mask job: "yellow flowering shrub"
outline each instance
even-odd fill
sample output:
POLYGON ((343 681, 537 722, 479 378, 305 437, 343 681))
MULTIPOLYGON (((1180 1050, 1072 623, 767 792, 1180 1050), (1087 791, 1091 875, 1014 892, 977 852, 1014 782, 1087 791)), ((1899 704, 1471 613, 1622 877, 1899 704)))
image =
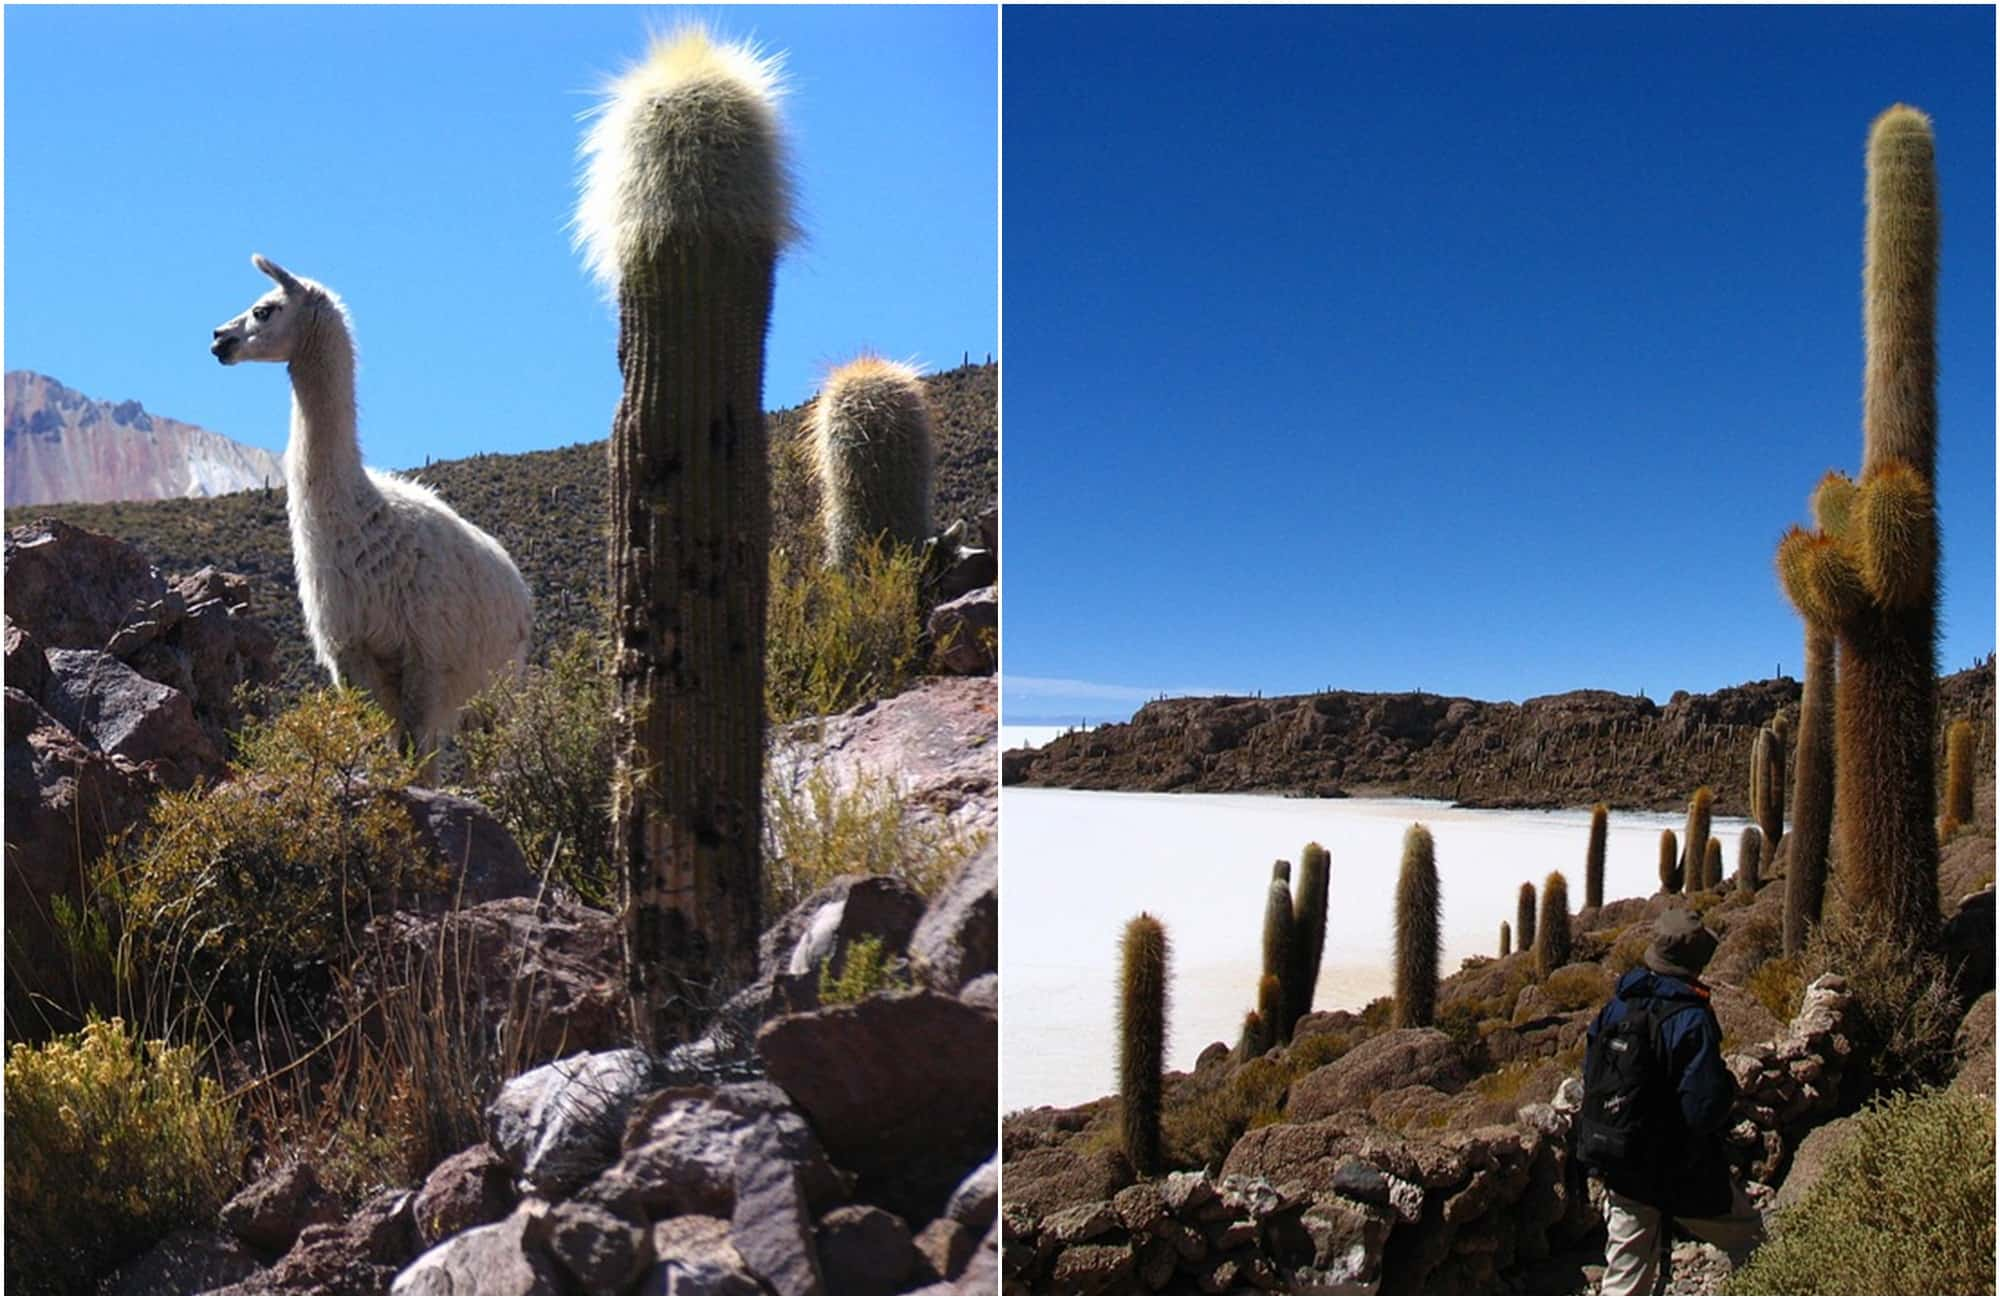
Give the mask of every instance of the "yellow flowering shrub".
POLYGON ((13 1045, 5 1060, 5 1270, 7 1291, 74 1292, 176 1227, 191 1226, 210 1218, 233 1187, 241 1149, 233 1128, 234 1110, 213 1081, 197 1075, 194 1048, 133 1040, 116 1020, 93 1020, 78 1034, 59 1037, 42 1046, 13 1045))

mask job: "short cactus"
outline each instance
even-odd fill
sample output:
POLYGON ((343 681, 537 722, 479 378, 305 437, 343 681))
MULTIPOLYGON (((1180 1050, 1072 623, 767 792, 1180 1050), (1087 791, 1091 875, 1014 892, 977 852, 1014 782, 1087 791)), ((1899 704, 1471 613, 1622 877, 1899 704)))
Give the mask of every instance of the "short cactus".
POLYGON ((1736 876, 1738 889, 1746 893, 1755 893, 1759 887, 1761 862, 1764 850, 1763 833, 1755 826, 1745 827, 1739 839, 1736 876))
POLYGON ((1547 875, 1542 892, 1540 914, 1537 926, 1534 953, 1538 979, 1545 979, 1553 972, 1569 962, 1572 949, 1571 920, 1568 910, 1566 878, 1559 870, 1547 875))
POLYGON ((1285 1027, 1281 1041, 1289 1042, 1298 1019, 1311 1011, 1322 961, 1327 919, 1330 853, 1318 843, 1308 843, 1300 854, 1298 887, 1294 896, 1290 985, 1285 1000, 1292 1022, 1285 1027))
MULTIPOLYGON (((1274 1043, 1282 1042, 1289 1023, 1285 1018, 1285 982, 1290 972, 1294 946, 1292 933, 1294 908, 1289 886, 1285 879, 1275 875, 1267 889, 1267 901, 1262 934, 1262 978, 1277 981, 1278 997, 1264 1017, 1274 1043)), ((1289 864, 1279 863, 1285 870, 1289 875, 1289 864)))
POLYGON ((1698 788, 1690 799, 1682 847, 1683 855, 1681 880, 1688 893, 1700 889, 1705 883, 1703 858, 1709 841, 1712 817, 1713 791, 1705 785, 1698 788))
POLYGON ((928 537, 931 525, 933 438, 928 404, 921 379, 913 367, 865 355, 831 372, 809 416, 809 434, 820 481, 828 565, 843 568, 861 544, 881 538, 915 548, 928 537))
POLYGON ((1947 729, 1944 834, 1949 835, 1961 827, 1972 823, 1974 816, 1971 772, 1973 767, 1974 733, 1971 721, 1958 718, 1947 729))
POLYGON ((1669 828, 1661 831, 1658 870, 1661 892, 1670 894, 1680 892, 1682 880, 1678 849, 1675 833, 1669 828))
POLYGON ((1753 744, 1751 794, 1752 817, 1760 829, 1761 839, 1775 848, 1784 832, 1786 785, 1785 728, 1775 724, 1761 728, 1753 744))
POLYGON ((1260 978, 1256 1011, 1262 1031, 1261 1041, 1265 1051, 1278 1044, 1275 1028, 1282 1013, 1282 981, 1275 975, 1265 975, 1260 978))
POLYGON ((1395 932, 1396 960, 1394 998, 1394 1023, 1397 1028, 1428 1027, 1435 1019, 1440 943, 1441 900, 1432 834, 1422 824, 1415 824, 1406 833, 1396 899, 1395 932))
POLYGON ((1511 953, 1511 928, 1508 922, 1504 921, 1500 923, 1498 954, 1499 958, 1507 958, 1511 953))
POLYGON ((1606 851, 1608 834, 1608 807, 1601 802, 1593 806, 1586 856, 1586 879, 1585 908, 1590 909, 1602 908, 1606 851))
POLYGON ((1707 890, 1719 889, 1723 876, 1723 848, 1719 838, 1710 837, 1705 851, 1702 868, 1702 889, 1707 890))
POLYGON ((1239 1064, 1262 1056, 1270 1047, 1261 1015, 1257 1010, 1250 1010, 1245 1016, 1240 1036, 1231 1055, 1232 1060, 1239 1064))
POLYGON ((1143 1173, 1158 1173, 1163 1163, 1160 1122, 1166 1042, 1169 948, 1166 934, 1159 921, 1144 912, 1127 923, 1122 944, 1120 1005, 1119 1009, 1121 1125, 1125 1151, 1135 1169, 1143 1173))
POLYGON ((1522 952, 1531 951, 1534 942, 1536 915, 1536 896, 1534 886, 1529 882, 1522 882, 1517 895, 1517 909, 1515 923, 1515 938, 1522 952))

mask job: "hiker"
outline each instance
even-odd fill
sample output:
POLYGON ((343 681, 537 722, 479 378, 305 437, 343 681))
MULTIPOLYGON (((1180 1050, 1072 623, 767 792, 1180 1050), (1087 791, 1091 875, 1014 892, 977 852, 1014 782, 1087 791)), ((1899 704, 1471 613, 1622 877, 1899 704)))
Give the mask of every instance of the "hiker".
POLYGON ((1721 1139, 1736 1093, 1735 1081, 1722 1060, 1720 1028, 1699 977, 1718 942, 1690 909, 1677 905, 1659 916, 1642 965, 1625 974, 1589 1029, 1584 1081, 1585 1093, 1578 1129, 1578 1158, 1607 1188, 1605 1295, 1652 1294, 1659 1282, 1664 1220, 1670 1216, 1688 1232, 1722 1249, 1738 1267, 1764 1238, 1764 1220, 1729 1174, 1721 1139))

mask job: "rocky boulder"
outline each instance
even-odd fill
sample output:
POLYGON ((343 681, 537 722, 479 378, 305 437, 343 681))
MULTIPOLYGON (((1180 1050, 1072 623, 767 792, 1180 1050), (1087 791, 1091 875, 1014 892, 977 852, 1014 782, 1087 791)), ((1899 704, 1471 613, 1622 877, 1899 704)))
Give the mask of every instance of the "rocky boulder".
POLYGON ((1292 1085, 1286 1114, 1293 1123, 1307 1123, 1353 1109, 1365 1109, 1380 1093, 1421 1084, 1443 1093, 1454 1092, 1470 1080, 1471 1073, 1460 1050, 1448 1035, 1434 1028, 1393 1030, 1357 1045, 1336 1061, 1312 1071, 1292 1085))

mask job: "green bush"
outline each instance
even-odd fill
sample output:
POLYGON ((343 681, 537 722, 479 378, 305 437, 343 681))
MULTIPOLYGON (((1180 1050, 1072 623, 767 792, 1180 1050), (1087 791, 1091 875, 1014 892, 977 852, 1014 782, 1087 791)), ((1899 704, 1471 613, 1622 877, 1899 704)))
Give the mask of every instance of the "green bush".
POLYGON ((863 936, 848 945, 841 971, 837 976, 832 973, 832 955, 822 959, 819 971, 818 991, 820 1002, 827 1007, 856 1003, 877 992, 904 990, 911 986, 896 972, 894 960, 885 950, 883 942, 878 936, 863 936))
POLYGON ((1830 1155, 1822 1177, 1803 1200, 1777 1218, 1773 1237, 1728 1282, 1732 1294, 1993 1294, 1995 1286, 1995 1118, 1992 1100, 1956 1090, 1882 1098, 1861 1114, 1853 1136, 1830 1155))
POLYGON ((795 748, 774 755, 765 784, 765 915, 779 916, 817 889, 844 874, 887 875, 900 879, 927 897, 936 893, 955 869, 983 845, 984 835, 963 832, 950 822, 914 813, 894 775, 864 772, 845 785, 811 752, 795 748))
POLYGON ((80 1034, 57 1037, 41 1047, 14 1044, 5 1063, 5 1273, 9 1292, 75 1292, 173 1229, 201 1225, 232 1189, 241 1149, 233 1130, 234 1108, 194 1067, 195 1049, 130 1039, 121 1020, 92 1020, 80 1034))
POLYGON ((616 906, 620 884, 610 862, 610 795, 614 758, 612 714, 616 699, 609 639, 602 631, 577 630, 550 652, 545 665, 529 668, 520 679, 501 678, 474 700, 468 726, 461 737, 470 789, 511 832, 533 867, 552 867, 552 877, 588 904, 602 908, 616 906))
POLYGON ((767 708, 774 723, 841 712, 865 702, 894 695, 921 669, 925 630, 921 594, 921 555, 908 547, 870 542, 857 545, 851 564, 838 570, 794 561, 789 551, 773 549, 770 562, 770 601, 767 619, 767 708))

